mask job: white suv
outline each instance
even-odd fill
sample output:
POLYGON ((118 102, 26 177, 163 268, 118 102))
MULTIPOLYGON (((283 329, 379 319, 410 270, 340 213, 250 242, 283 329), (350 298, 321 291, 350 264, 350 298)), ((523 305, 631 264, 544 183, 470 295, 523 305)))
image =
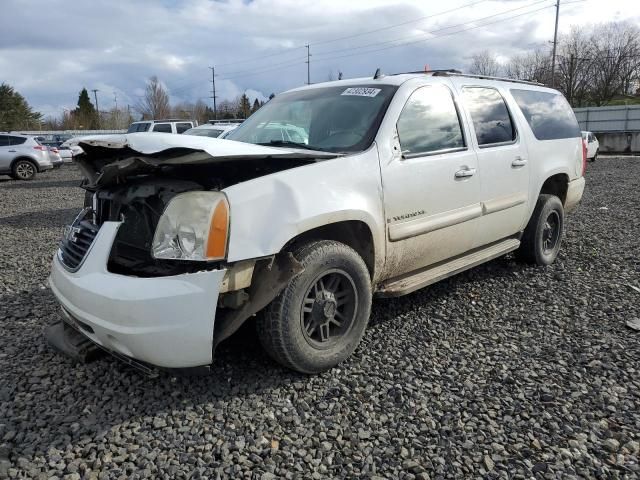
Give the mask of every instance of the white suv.
POLYGON ((31 180, 35 178, 37 173, 52 169, 54 166, 54 162, 61 161, 56 152, 52 151, 46 146, 41 144, 35 137, 17 134, 0 134, 0 175, 9 175, 18 180, 31 180))
POLYGON ((531 83, 466 76, 450 72, 423 72, 316 84, 277 95, 233 132, 232 140, 156 134, 82 138, 83 155, 76 158, 86 176, 87 203, 65 235, 53 261, 50 285, 62 306, 65 321, 49 329, 49 340, 67 352, 78 353, 88 340, 140 367, 189 368, 211 365, 216 346, 255 315, 260 339, 269 354, 285 366, 309 374, 329 369, 349 357, 359 343, 367 325, 373 295, 388 297, 406 294, 514 250, 519 259, 543 266, 554 262, 560 248, 565 214, 579 203, 584 189, 584 151, 579 127, 571 108, 558 91, 531 83), (300 143, 271 137, 268 131, 291 125, 305 134, 300 143))
POLYGON ((133 122, 128 128, 127 133, 151 132, 162 133, 168 133, 181 134, 195 126, 193 121, 187 120, 165 119, 167 120, 153 120, 133 122))

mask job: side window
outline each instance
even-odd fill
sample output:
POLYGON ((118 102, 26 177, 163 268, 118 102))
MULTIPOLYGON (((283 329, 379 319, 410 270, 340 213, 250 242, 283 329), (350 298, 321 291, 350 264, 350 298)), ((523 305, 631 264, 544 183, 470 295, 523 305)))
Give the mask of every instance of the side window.
POLYGON ((23 137, 9 136, 9 141, 10 145, 20 145, 25 143, 26 139, 26 137, 23 137))
POLYGON ((595 137, 591 132, 589 135, 589 143, 591 143, 595 141, 595 137))
POLYGON ((493 88, 477 87, 465 87, 463 90, 463 96, 465 104, 471 116, 475 131, 478 144, 482 146, 511 142, 515 140, 516 136, 516 131, 513 125, 508 109, 504 100, 499 92, 493 88))
POLYGON ((4 135, 0 135, 0 147, 9 146, 9 136, 4 135))
MULTIPOLYGON (((542 140, 551 140, 580 137, 581 131, 573 111, 566 100, 561 94, 536 90, 512 89, 511 93, 537 139, 542 140)), ((591 142, 592 134, 587 134, 586 140, 591 142)))
POLYGON ((450 91, 446 87, 432 86, 426 86, 418 89, 410 96, 401 113, 397 123, 397 130, 402 151, 405 156, 414 156, 444 150, 464 148, 465 144, 457 111, 450 91))
POLYGON ((177 123, 176 126, 176 131, 179 135, 180 134, 193 127, 192 126, 190 123, 177 123))
POLYGON ((171 124, 169 123, 158 123, 160 124, 155 124, 153 127, 153 132, 168 133, 172 133, 171 124))

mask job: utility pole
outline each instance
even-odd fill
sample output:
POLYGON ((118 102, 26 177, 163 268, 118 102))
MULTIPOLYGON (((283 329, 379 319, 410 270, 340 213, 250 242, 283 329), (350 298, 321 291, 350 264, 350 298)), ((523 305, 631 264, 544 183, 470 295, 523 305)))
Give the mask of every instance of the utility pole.
POLYGON ((215 76, 215 67, 211 66, 213 67, 208 67, 211 69, 212 73, 212 94, 213 104, 214 116, 214 120, 217 120, 217 108, 216 101, 217 95, 216 97, 215 76))
POLYGON ((96 89, 92 89, 93 94, 94 92, 94 97, 96 106, 97 116, 98 128, 100 125, 100 113, 99 109, 98 104, 97 92, 100 90, 96 89))
POLYGON ((551 72, 551 76, 552 86, 555 87, 555 74, 556 56, 557 44, 558 26, 559 20, 560 0, 556 0, 556 10, 555 25, 553 45, 552 61, 551 72))
POLYGON ((311 84, 310 79, 310 55, 311 57, 310 50, 310 45, 308 44, 306 44, 307 52, 307 61, 305 62, 307 65, 307 84, 309 85, 311 84))

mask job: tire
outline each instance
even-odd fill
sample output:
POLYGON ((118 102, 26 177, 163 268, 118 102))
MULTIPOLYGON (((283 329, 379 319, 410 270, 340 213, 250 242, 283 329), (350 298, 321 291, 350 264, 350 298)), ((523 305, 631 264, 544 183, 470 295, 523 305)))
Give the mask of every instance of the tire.
POLYGON ((516 253, 517 258, 525 262, 544 266, 552 264, 557 256, 561 246, 564 224, 564 209, 561 201, 556 195, 540 194, 534 211, 521 239, 521 244, 516 253))
POLYGON ((12 170, 12 177, 17 180, 23 180, 27 181, 32 180, 36 177, 37 171, 37 167, 34 162, 24 159, 20 159, 14 163, 12 170))
POLYGON ((304 271, 290 281, 285 288, 265 310, 257 325, 258 335, 265 350, 273 359, 284 366, 302 373, 313 374, 325 371, 339 364, 351 355, 361 341, 369 319, 372 297, 371 281, 368 269, 361 257, 351 248, 339 242, 322 240, 303 244, 292 253, 304 267, 304 271))
POLYGON ((595 162, 596 161, 599 154, 599 150, 596 150, 596 151, 592 159, 591 158, 591 162, 595 162))

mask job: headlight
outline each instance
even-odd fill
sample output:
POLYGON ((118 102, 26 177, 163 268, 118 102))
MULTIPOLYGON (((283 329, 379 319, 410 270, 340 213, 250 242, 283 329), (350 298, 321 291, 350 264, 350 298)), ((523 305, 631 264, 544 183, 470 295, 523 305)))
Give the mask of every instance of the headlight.
POLYGON ((191 260, 198 261, 223 259, 226 255, 227 240, 229 227, 229 207, 225 195, 220 192, 187 192, 176 196, 169 202, 157 225, 152 246, 152 254, 154 258, 161 259, 191 260))

